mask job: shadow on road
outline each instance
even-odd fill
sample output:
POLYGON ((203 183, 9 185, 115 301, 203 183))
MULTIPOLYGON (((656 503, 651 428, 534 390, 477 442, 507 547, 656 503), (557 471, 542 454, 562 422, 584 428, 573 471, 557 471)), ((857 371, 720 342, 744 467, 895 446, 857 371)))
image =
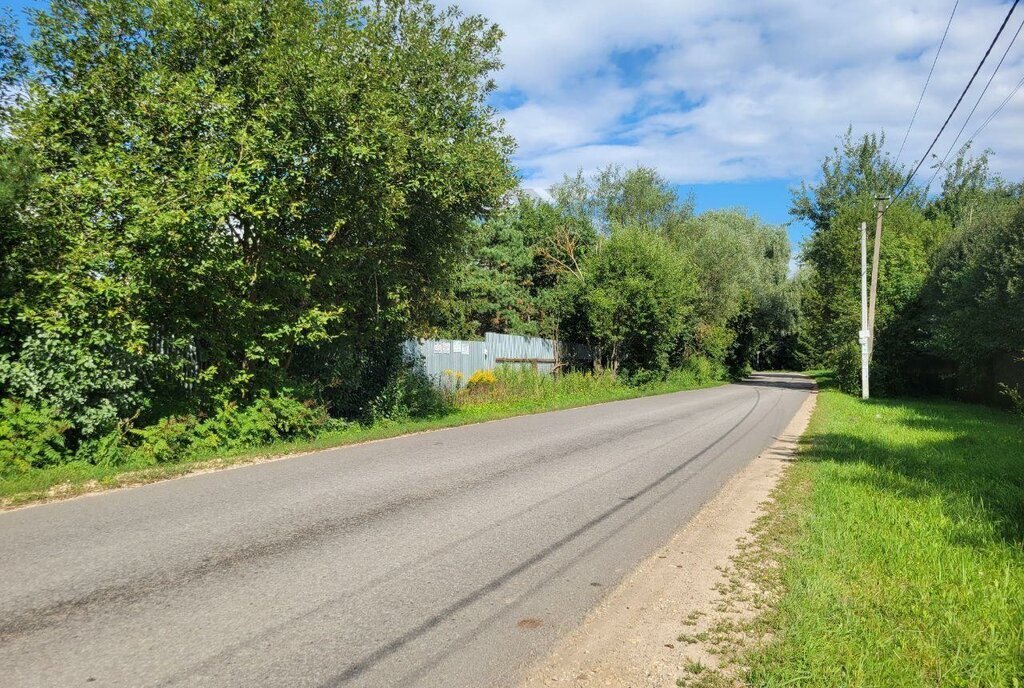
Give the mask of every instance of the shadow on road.
POLYGON ((808 391, 813 389, 815 385, 813 379, 806 376, 794 373, 754 373, 750 376, 734 384, 766 388, 778 388, 803 391, 808 391))

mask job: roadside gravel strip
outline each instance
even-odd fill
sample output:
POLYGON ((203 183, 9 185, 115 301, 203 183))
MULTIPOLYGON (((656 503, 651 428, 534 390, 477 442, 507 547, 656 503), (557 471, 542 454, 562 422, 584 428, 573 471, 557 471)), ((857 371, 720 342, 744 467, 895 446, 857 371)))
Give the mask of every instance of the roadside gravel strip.
POLYGON ((795 454, 800 436, 804 433, 815 405, 816 393, 811 393, 777 440, 735 476, 664 546, 637 566, 600 604, 577 630, 566 637, 545 662, 536 668, 523 683, 521 688, 538 688, 542 686, 614 686, 620 688, 675 686, 686 662, 714 666, 717 658, 700 643, 683 644, 674 640, 682 633, 692 634, 695 624, 706 625, 698 620, 714 616, 716 603, 722 598, 718 587, 727 584, 725 572, 739 543, 763 511, 763 505, 795 454))

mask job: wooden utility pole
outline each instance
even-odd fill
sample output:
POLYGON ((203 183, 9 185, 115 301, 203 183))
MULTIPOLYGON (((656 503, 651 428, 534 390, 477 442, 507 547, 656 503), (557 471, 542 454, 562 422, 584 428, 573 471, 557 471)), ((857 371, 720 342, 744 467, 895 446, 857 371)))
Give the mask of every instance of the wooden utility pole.
POLYGON ((869 374, 870 352, 870 339, 871 335, 868 322, 867 269, 867 222, 862 222, 860 226, 861 250, 861 327, 859 335, 859 341, 861 349, 861 377, 862 399, 869 399, 869 374))
POLYGON ((873 253, 870 299, 868 314, 869 346, 869 357, 873 352, 877 291, 883 218, 886 207, 888 196, 876 196, 876 224, 873 253))

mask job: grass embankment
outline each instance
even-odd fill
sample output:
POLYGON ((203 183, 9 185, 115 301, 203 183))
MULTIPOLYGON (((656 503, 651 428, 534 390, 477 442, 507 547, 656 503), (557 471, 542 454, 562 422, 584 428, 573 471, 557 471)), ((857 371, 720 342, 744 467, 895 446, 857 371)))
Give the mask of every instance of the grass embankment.
MULTIPOLYGON (((781 527, 781 538, 791 537, 781 558, 781 600, 759 622, 756 629, 771 640, 746 658, 750 684, 764 686, 1024 686, 1024 425, 1019 417, 983 407, 939 401, 879 400, 862 401, 829 388, 825 379, 801 457, 779 485, 777 507, 796 519, 797 528, 781 527)), ((761 531, 759 538, 773 538, 773 533, 761 531)))
POLYGON ((260 446, 182 456, 176 460, 145 467, 100 465, 78 462, 29 471, 0 480, 0 507, 9 507, 36 501, 65 497, 98 490, 146 483, 181 475, 300 453, 389 438, 411 433, 452 427, 516 416, 719 385, 724 383, 708 369, 698 366, 692 369, 674 371, 665 379, 637 386, 627 384, 620 378, 609 374, 597 375, 572 373, 557 377, 507 371, 499 374, 497 383, 452 394, 443 412, 421 418, 387 419, 368 424, 353 423, 342 430, 322 433, 311 439, 276 442, 260 446))

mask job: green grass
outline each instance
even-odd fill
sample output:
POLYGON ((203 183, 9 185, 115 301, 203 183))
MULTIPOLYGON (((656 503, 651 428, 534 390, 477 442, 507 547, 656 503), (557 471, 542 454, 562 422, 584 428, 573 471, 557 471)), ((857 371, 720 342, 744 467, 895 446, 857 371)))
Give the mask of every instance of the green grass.
POLYGON ((781 558, 781 599, 757 626, 768 640, 745 659, 750 684, 762 686, 1024 686, 1024 425, 1020 418, 991 408, 937 401, 873 400, 866 402, 827 388, 827 377, 818 376, 823 385, 801 457, 779 485, 778 498, 797 527, 781 558))
POLYGON ((34 470, 0 480, 0 507, 10 507, 38 501, 61 498, 98 490, 142 484, 196 472, 249 463, 270 458, 389 438, 412 433, 453 427, 522 415, 719 385, 723 383, 686 370, 672 372, 666 380, 636 387, 627 385, 612 375, 569 374, 555 379, 544 376, 511 373, 501 376, 502 384, 492 390, 464 396, 446 412, 427 418, 382 421, 371 425, 353 425, 341 431, 325 433, 313 439, 278 442, 260 447, 192 456, 180 461, 141 468, 74 463, 34 470))

